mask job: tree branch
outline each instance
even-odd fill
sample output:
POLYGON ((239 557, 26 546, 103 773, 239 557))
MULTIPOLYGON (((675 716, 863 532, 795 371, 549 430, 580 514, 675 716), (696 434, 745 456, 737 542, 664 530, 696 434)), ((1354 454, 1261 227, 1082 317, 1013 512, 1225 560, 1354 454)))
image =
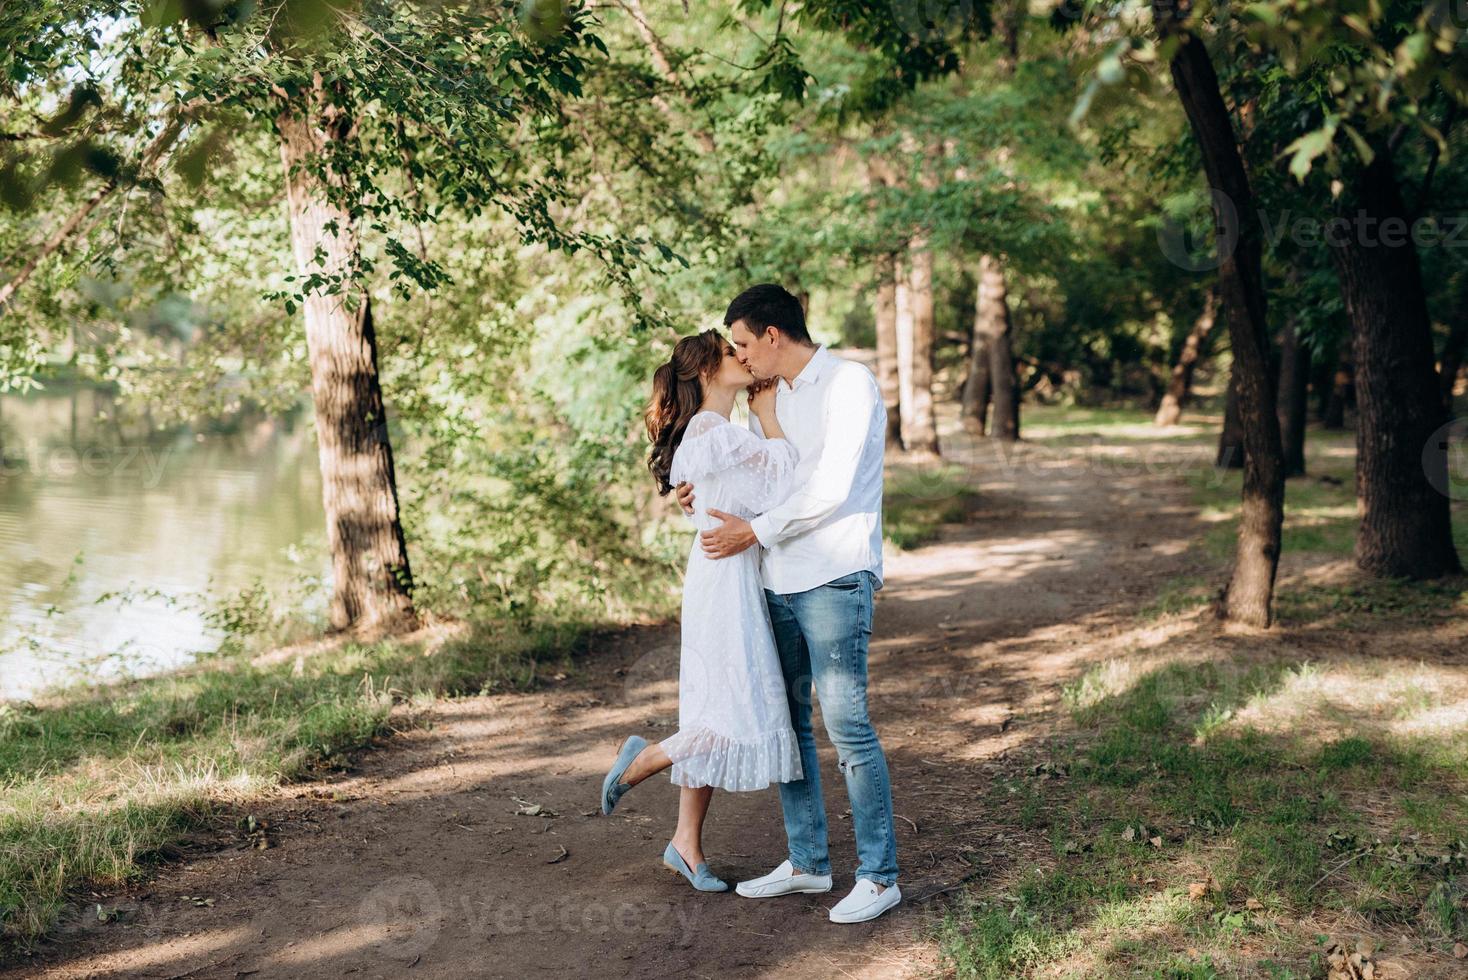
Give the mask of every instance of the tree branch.
MULTIPOLYGON (((17 291, 30 279, 43 261, 64 246, 95 210, 122 186, 116 176, 106 180, 96 191, 44 240, 21 269, 9 280, 0 286, 0 311, 9 305, 17 291)), ((165 127, 144 150, 140 163, 139 173, 144 173, 151 169, 165 152, 177 141, 187 117, 208 100, 199 98, 177 107, 165 127)))
MULTIPOLYGON (((618 0, 619 5, 631 16, 640 35, 648 46, 654 66, 667 82, 675 86, 681 85, 668 57, 662 41, 652 29, 646 19, 639 0, 618 0)), ((716 153, 716 145, 711 135, 705 129, 694 129, 692 134, 706 154, 716 153)), ((672 108, 660 94, 654 94, 651 102, 672 121, 676 122, 672 108)))

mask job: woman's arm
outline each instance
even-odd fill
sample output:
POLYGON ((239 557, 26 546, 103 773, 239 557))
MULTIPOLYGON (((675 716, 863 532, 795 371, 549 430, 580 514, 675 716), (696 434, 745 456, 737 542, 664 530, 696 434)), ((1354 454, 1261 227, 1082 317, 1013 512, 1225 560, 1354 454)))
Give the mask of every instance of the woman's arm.
POLYGON ((760 430, 766 439, 784 439, 785 435, 779 424, 775 409, 777 378, 754 390, 750 396, 750 409, 758 419, 760 430))

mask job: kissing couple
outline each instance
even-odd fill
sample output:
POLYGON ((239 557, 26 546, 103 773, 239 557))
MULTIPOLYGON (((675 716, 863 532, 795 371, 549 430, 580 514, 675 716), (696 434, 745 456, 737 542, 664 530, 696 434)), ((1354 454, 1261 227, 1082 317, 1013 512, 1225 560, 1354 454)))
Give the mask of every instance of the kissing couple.
POLYGON ((736 893, 751 900, 832 890, 827 823, 812 722, 812 688, 820 701, 827 736, 835 747, 851 804, 859 865, 853 890, 830 910, 830 921, 850 924, 875 918, 901 902, 888 765, 867 711, 867 658, 875 591, 882 587, 882 506, 886 413, 876 379, 864 365, 837 357, 811 340, 799 299, 777 284, 758 284, 735 297, 723 318, 731 339, 712 329, 678 341, 668 362, 656 369, 646 423, 652 443, 649 465, 661 496, 672 491, 699 531, 688 558, 682 602, 678 732, 657 744, 629 735, 602 783, 601 811, 609 815, 627 790, 665 768, 680 791, 678 826, 661 859, 700 891, 727 891, 705 862, 700 835, 713 790, 754 791, 778 783, 788 843, 788 857, 767 875, 736 884, 736 893), (749 429, 730 421, 739 392, 748 392, 749 429))

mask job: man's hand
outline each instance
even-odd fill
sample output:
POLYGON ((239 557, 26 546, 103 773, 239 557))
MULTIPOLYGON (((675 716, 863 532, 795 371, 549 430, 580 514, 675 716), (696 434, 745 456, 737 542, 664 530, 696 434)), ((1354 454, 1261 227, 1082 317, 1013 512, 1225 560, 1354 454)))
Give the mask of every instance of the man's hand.
POLYGON ((676 486, 675 491, 678 503, 685 513, 691 516, 693 513, 693 503, 694 497, 692 484, 685 481, 676 486))
POLYGON ((759 543, 747 520, 711 508, 708 513, 723 522, 721 527, 700 534, 701 544, 705 554, 710 558, 717 559, 729 557, 740 553, 752 546, 759 543))

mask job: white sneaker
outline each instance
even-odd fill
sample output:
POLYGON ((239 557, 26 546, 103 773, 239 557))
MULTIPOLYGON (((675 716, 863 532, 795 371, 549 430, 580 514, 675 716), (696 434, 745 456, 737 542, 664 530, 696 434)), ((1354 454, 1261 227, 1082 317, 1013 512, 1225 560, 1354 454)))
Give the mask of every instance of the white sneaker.
POLYGON ((737 883, 735 891, 740 895, 749 898, 766 898, 797 893, 820 893, 829 891, 832 887, 832 877, 828 875, 817 875, 794 872, 791 862, 787 859, 773 871, 762 877, 737 883))
POLYGON ((901 900, 900 888, 894 883, 878 893, 878 885, 867 879, 858 879, 853 890, 830 910, 829 919, 835 923, 857 923, 875 918, 899 904, 901 900))

